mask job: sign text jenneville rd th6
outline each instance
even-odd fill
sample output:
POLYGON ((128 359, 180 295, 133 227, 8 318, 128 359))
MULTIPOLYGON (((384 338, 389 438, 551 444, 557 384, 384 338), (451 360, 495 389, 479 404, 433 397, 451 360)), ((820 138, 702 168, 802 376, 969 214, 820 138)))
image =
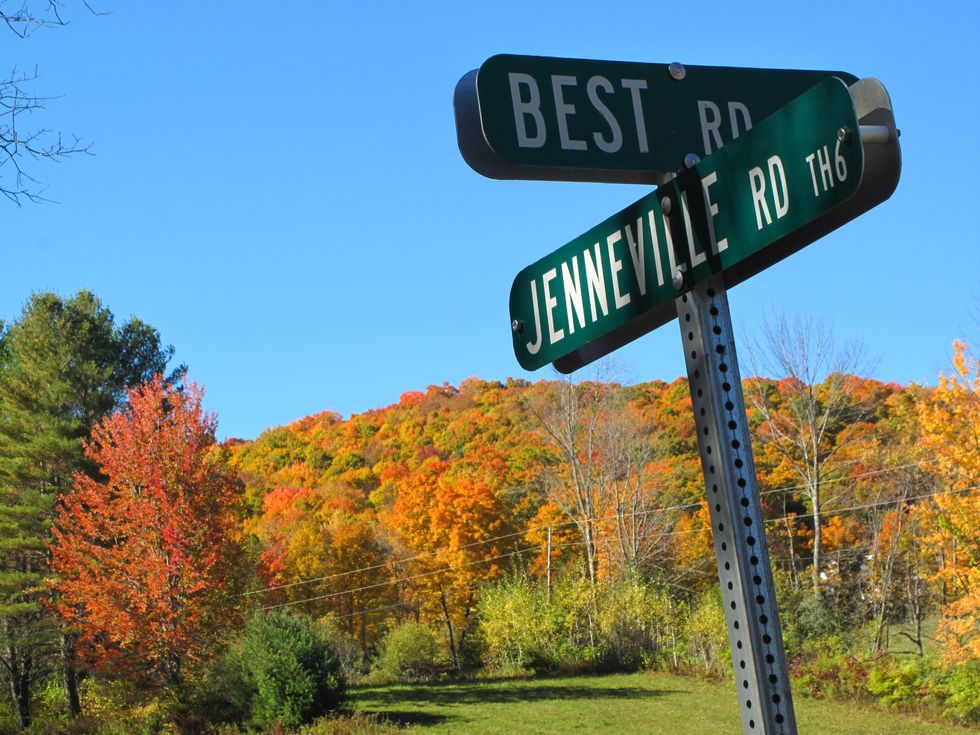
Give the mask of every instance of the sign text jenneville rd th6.
POLYGON ((785 247, 799 229, 846 200, 857 190, 863 172, 863 152, 850 93, 841 79, 827 78, 740 137, 666 184, 519 273, 512 286, 510 304, 515 354, 522 367, 533 371, 635 320, 641 327, 634 336, 650 331, 675 316, 674 299, 697 281, 732 268, 752 268, 753 256, 766 251, 757 271, 801 246, 795 241, 785 247), (684 274, 680 289, 673 283, 676 272, 684 274))
POLYGON ((476 171, 495 178, 517 178, 656 183, 681 167, 686 154, 708 155, 828 76, 836 76, 851 85, 857 78, 843 72, 692 66, 510 55, 497 55, 487 60, 478 71, 465 75, 456 89, 457 127, 462 154, 476 171))

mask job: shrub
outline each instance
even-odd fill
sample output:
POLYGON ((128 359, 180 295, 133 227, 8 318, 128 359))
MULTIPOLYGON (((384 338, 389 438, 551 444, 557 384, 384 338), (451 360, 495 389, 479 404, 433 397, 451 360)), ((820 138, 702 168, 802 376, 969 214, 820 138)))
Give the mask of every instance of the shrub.
POLYGON ((848 699, 867 700, 868 683, 870 675, 868 665, 849 653, 839 636, 829 636, 822 639, 810 641, 804 646, 804 655, 795 659, 791 668, 791 673, 798 678, 800 688, 814 698, 848 699))
POLYGON ((391 630, 383 641, 381 653, 376 663, 375 669, 384 676, 399 680, 425 680, 437 675, 445 666, 444 658, 441 653, 439 644, 430 628, 424 625, 408 621, 391 630))
POLYGON ((703 593, 683 623, 682 634, 686 644, 688 662, 703 669, 708 674, 714 676, 725 676, 731 669, 731 658, 721 593, 719 587, 713 587, 703 593))
POLYGON ((941 713, 948 719, 967 725, 980 723, 980 661, 969 662, 950 669, 939 666, 933 657, 916 657, 900 663, 890 658, 883 659, 879 665, 869 673, 867 690, 877 697, 880 704, 888 707, 919 711, 925 707, 941 713))
POLYGON ((405 731, 401 728, 384 720, 377 715, 369 715, 356 712, 348 715, 339 715, 321 719, 300 729, 295 735, 397 735, 405 731))
POLYGON ((297 727, 339 707, 345 697, 346 683, 341 673, 338 659, 325 635, 310 618, 277 612, 257 614, 249 620, 240 643, 231 651, 232 668, 237 668, 245 685, 250 691, 248 707, 253 723, 263 727, 276 723, 285 727, 297 727))
POLYGON ((622 579, 603 590, 599 597, 598 624, 602 648, 608 665, 618 670, 633 670, 658 663, 667 648, 664 640, 673 624, 672 616, 673 607, 666 593, 645 582, 638 574, 627 574, 622 579))
POLYGON ((953 720, 966 724, 975 725, 980 724, 980 660, 974 660, 957 667, 950 671, 945 683, 946 690, 944 715, 953 720))
POLYGON ((567 581, 554 585, 550 599, 545 584, 523 576, 516 576, 490 586, 483 591, 478 607, 478 631, 487 665, 496 672, 507 674, 522 673, 532 670, 537 673, 574 672, 593 667, 597 657, 591 643, 589 616, 593 593, 587 580, 567 581))

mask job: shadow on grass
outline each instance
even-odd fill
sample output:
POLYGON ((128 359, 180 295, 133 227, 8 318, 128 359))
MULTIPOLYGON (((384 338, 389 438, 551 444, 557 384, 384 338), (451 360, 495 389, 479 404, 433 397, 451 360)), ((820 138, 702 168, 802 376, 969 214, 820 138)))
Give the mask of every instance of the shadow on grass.
MULTIPOLYGON (((644 699, 679 693, 674 690, 659 690, 628 686, 595 686, 568 684, 552 684, 539 680, 518 680, 511 679, 466 682, 381 686, 363 686, 354 688, 352 692, 356 698, 373 709, 408 704, 447 706, 466 704, 529 702, 551 700, 569 701, 579 699, 644 699)), ((384 712, 389 718, 392 713, 384 712)))

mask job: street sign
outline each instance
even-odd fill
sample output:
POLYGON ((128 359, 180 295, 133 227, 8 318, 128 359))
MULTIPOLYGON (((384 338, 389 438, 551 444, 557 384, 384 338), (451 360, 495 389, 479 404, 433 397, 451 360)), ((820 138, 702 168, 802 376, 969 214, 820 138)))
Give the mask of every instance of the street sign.
POLYGON ((454 99, 459 145, 465 159, 476 171, 495 178, 667 183, 518 274, 511 289, 510 309, 515 355, 528 371, 552 362, 561 372, 571 372, 679 315, 698 441, 744 734, 796 735, 797 730, 759 491, 726 290, 889 198, 898 183, 902 160, 889 97, 879 82, 841 74, 688 67, 653 65, 497 55, 459 81, 454 99))
POLYGON ((825 233, 818 225, 822 217, 854 195, 862 180, 864 157, 852 96, 843 82, 830 76, 732 142, 650 194, 520 272, 512 285, 510 304, 514 350, 520 364, 529 371, 554 361, 560 370, 574 369, 609 351, 599 338, 619 331, 612 349, 674 318, 676 296, 714 274, 731 274, 728 284, 741 281, 825 233))
POLYGON ((464 158, 473 169, 490 178, 533 179, 642 183, 662 183, 665 175, 680 168, 687 154, 707 156, 820 81, 834 75, 851 85, 857 78, 844 72, 733 68, 587 60, 498 54, 459 81, 454 98, 458 143, 464 158))

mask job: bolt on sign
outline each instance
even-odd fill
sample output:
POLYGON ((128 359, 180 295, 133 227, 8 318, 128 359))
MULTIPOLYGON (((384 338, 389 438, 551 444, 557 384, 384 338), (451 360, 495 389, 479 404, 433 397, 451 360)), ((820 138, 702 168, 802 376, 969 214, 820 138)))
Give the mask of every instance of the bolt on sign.
POLYGON ((666 174, 679 170, 687 154, 709 155, 820 81, 834 75, 851 85, 857 78, 844 72, 736 68, 587 60, 498 54, 459 81, 454 98, 458 141, 463 157, 472 168, 491 178, 566 180, 637 183, 662 183, 666 174))
POLYGON ((590 345, 608 333, 628 328, 630 340, 672 319, 676 315, 675 298, 696 283, 716 274, 731 272, 741 281, 815 239, 805 227, 853 196, 860 186, 864 167, 863 148, 851 95, 842 80, 830 77, 822 81, 740 137, 656 190, 518 273, 511 290, 510 309, 515 354, 522 367, 531 371, 551 362, 573 369, 594 359, 588 355, 590 345), (570 362, 561 360, 578 350, 580 354, 570 362))

